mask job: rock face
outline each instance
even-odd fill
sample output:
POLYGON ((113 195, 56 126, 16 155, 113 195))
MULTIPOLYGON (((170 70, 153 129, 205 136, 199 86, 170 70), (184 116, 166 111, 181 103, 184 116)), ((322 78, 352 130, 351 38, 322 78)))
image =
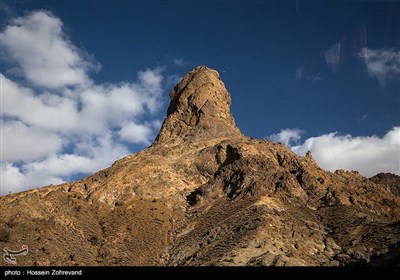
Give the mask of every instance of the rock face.
POLYGON ((355 172, 338 171, 331 173, 319 168, 310 153, 300 158, 283 145, 263 140, 250 139, 242 134, 236 126, 229 109, 231 101, 230 96, 216 71, 200 65, 185 76, 170 94, 171 101, 166 118, 154 143, 147 149, 119 160, 110 167, 79 181, 0 197, 0 247, 19 248, 23 245, 29 245, 29 254, 18 257, 18 265, 193 265, 264 266, 277 265, 325 265, 329 266, 367 264, 399 264, 398 259, 391 258, 400 243, 400 199, 389 188, 379 185, 355 172))
POLYGON ((370 178, 371 181, 377 184, 380 184, 385 186, 390 189, 390 191, 394 194, 398 196, 400 196, 400 176, 394 174, 388 173, 380 173, 370 178))
POLYGON ((170 105, 167 111, 167 117, 156 140, 154 145, 165 144, 171 142, 182 142, 182 140, 188 144, 192 142, 200 142, 209 139, 217 139, 225 137, 234 138, 242 134, 236 126, 233 118, 230 112, 231 98, 219 76, 218 72, 201 65, 189 73, 178 83, 170 93, 170 105))

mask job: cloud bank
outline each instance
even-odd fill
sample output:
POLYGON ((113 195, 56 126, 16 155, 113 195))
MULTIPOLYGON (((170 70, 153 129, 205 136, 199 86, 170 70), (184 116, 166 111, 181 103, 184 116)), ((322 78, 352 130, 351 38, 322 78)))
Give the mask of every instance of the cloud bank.
POLYGON ((274 134, 269 137, 272 141, 283 143, 298 155, 304 156, 310 150, 314 158, 321 167, 332 172, 337 169, 356 170, 365 176, 370 177, 381 172, 389 172, 400 175, 400 127, 394 127, 382 137, 374 136, 361 136, 341 135, 336 132, 309 138, 300 144, 292 145, 293 140, 299 142, 301 135, 300 130, 296 129, 286 129, 277 134, 274 134))
POLYGON ((163 88, 164 80, 161 69, 149 69, 139 72, 135 81, 122 81, 116 84, 99 84, 90 78, 90 73, 101 70, 100 64, 90 55, 73 44, 63 30, 63 22, 49 11, 34 11, 24 16, 13 19, 0 33, 0 45, 8 67, 4 73, 0 73, 1 93, 1 170, 0 195, 45 185, 61 183, 77 174, 94 172, 109 165, 117 159, 128 154, 130 144, 149 144, 161 122, 154 120, 140 121, 145 114, 148 119, 162 107, 160 99, 163 88))

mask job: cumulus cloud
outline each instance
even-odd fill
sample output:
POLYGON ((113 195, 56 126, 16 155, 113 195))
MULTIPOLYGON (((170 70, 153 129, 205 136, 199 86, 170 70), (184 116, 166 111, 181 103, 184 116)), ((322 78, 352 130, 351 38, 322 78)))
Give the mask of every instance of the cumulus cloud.
POLYGON ((124 140, 131 143, 137 143, 150 144, 149 140, 148 140, 150 135, 152 134, 152 128, 147 125, 137 124, 133 122, 128 122, 130 123, 125 124, 118 133, 122 140, 124 140))
MULTIPOLYGON (((287 145, 296 153, 303 156, 310 150, 314 158, 322 168, 333 172, 337 169, 356 170, 365 176, 369 177, 381 172, 389 172, 400 175, 400 127, 394 127, 382 137, 374 136, 361 136, 341 135, 337 132, 326 134, 316 137, 312 137, 307 139, 302 143, 295 146, 290 145, 290 141, 286 141, 287 145)), ((288 136, 284 137, 285 133, 281 135, 283 140, 292 139, 288 136)), ((282 131, 291 131, 290 129, 282 131)))
POLYGON ((68 86, 84 85, 90 81, 87 75, 87 70, 92 69, 98 69, 99 65, 87 59, 88 57, 83 56, 84 53, 70 42, 63 31, 63 25, 60 19, 45 11, 38 11, 23 17, 18 17, 11 21, 1 34, 2 39, 0 45, 2 48, 16 64, 16 68, 24 78, 34 85, 41 86, 48 88, 56 88, 68 86))
POLYGON ((94 172, 109 165, 117 159, 129 153, 128 143, 149 145, 160 121, 155 120, 140 121, 144 115, 151 119, 153 115, 161 106, 160 97, 165 83, 161 68, 140 70, 135 81, 124 81, 114 84, 100 84, 91 79, 89 74, 91 70, 99 70, 99 64, 82 50, 76 47, 64 33, 62 21, 48 11, 35 11, 24 16, 13 19, 0 33, 0 45, 7 58, 8 71, 0 74, 2 108, 1 115, 1 141, 2 145, 0 195, 19 191, 38 186, 61 183, 77 174, 94 172))
POLYGON ((2 150, 1 159, 3 161, 9 161, 30 160, 53 154, 59 151, 62 147, 62 140, 60 136, 45 130, 35 127, 30 127, 19 121, 11 121, 5 122, 1 121, 2 137, 2 145, 6 148, 2 150))
POLYGON ((279 133, 270 135, 270 136, 266 138, 274 142, 279 142, 284 144, 289 147, 293 144, 298 142, 301 138, 301 133, 302 135, 304 131, 303 131, 299 129, 282 129, 279 133))
POLYGON ((119 158, 129 153, 128 149, 123 145, 114 141, 111 135, 107 133, 101 137, 97 138, 77 144, 73 153, 67 153, 53 154, 41 160, 28 161, 20 166, 16 164, 8 162, 2 162, 1 171, 2 195, 12 191, 13 193, 40 186, 52 184, 59 184, 65 182, 73 174, 92 173, 106 167, 119 158))
POLYGON ((385 86, 387 80, 393 79, 398 81, 400 78, 400 50, 390 49, 379 49, 375 50, 369 49, 364 47, 359 54, 359 56, 366 66, 369 76, 377 79, 381 85, 381 86, 385 86))

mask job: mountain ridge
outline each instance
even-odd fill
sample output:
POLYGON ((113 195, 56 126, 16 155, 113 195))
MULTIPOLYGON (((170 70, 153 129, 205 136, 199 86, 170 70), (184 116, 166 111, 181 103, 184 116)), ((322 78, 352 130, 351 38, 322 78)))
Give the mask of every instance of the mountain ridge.
POLYGON ((383 188, 358 173, 339 170, 333 173, 321 169, 309 153, 303 157, 299 157, 282 144, 245 137, 238 129, 230 112, 231 98, 217 71, 203 66, 198 66, 187 74, 170 92, 170 106, 157 138, 150 147, 116 161, 112 166, 76 182, 27 191, 0 197, 0 246, 14 247, 29 246, 29 254, 18 259, 20 265, 156 265, 160 266, 191 265, 197 266, 210 265, 238 266, 251 265, 319 265, 336 266, 370 262, 371 257, 389 252, 400 244, 400 198, 388 188, 383 188))

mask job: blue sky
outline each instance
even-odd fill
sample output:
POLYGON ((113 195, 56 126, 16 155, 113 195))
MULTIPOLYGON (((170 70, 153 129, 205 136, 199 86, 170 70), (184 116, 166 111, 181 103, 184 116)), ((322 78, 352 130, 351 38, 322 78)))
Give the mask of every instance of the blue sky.
POLYGON ((232 97, 232 112, 240 129, 248 136, 283 142, 301 156, 309 149, 323 168, 333 171, 338 168, 360 170, 366 177, 384 171, 400 174, 400 2, 266 1, 26 1, 1 0, 1 117, 1 195, 47 184, 74 180, 108 166, 118 158, 148 146, 156 135, 168 106, 168 92, 181 77, 197 65, 206 65, 219 71, 232 97))

